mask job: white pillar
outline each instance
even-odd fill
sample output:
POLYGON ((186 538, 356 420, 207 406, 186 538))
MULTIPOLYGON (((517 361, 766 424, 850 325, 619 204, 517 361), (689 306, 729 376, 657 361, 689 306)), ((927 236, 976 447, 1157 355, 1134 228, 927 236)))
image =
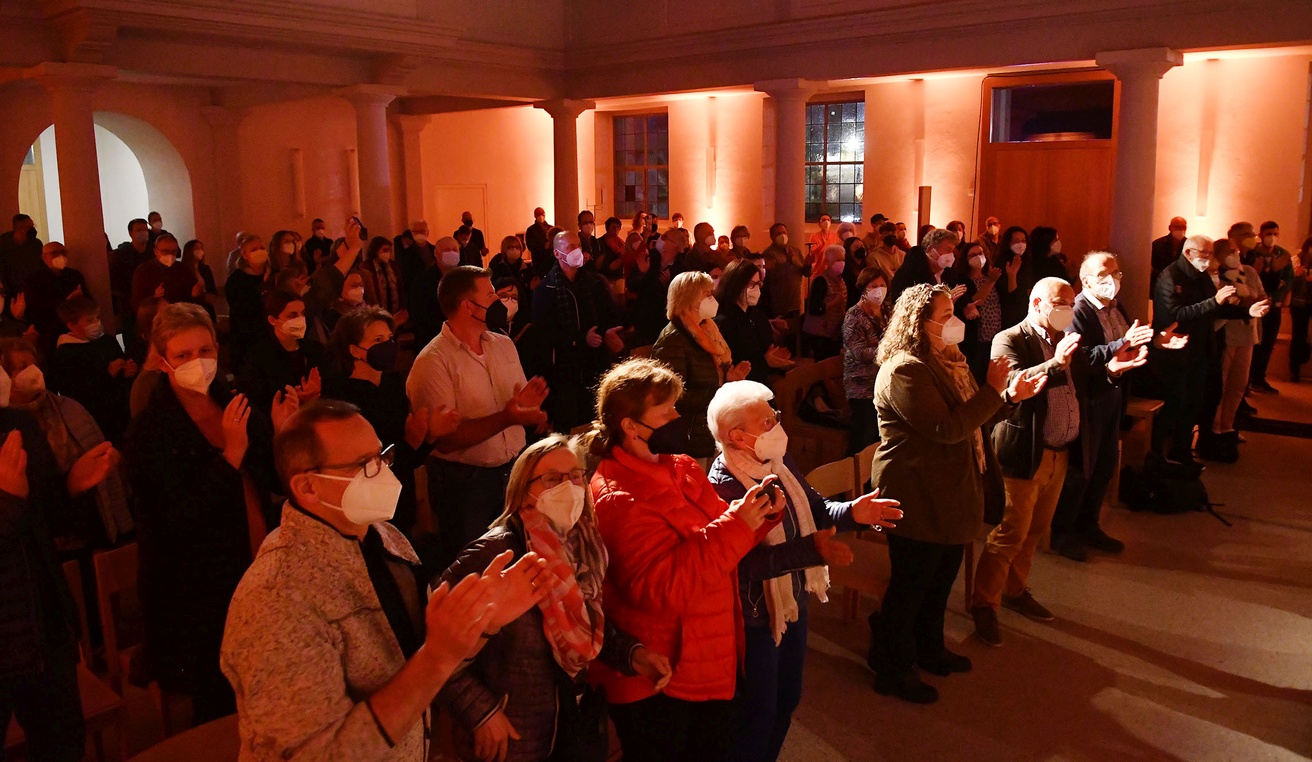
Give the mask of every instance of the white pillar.
POLYGON ((595 101, 564 99, 534 103, 534 107, 542 109, 553 117, 554 201, 554 216, 555 224, 565 230, 577 230, 577 216, 579 212, 579 178, 577 128, 577 117, 584 111, 595 108, 595 101))
POLYGON ((1113 73, 1120 82, 1119 117, 1117 127, 1116 159, 1111 221, 1111 246, 1120 256, 1124 279, 1121 291, 1124 304, 1132 317, 1146 318, 1149 314, 1146 304, 1151 267, 1151 251, 1157 158, 1159 88, 1161 77, 1172 68, 1184 63, 1181 52, 1165 48, 1099 52, 1096 58, 1098 65, 1113 73))
POLYGON ((391 176, 388 141, 387 107, 398 95, 397 89, 389 86, 359 85, 339 91, 339 95, 352 103, 356 114, 357 136, 357 161, 361 220, 375 235, 389 235, 393 224, 391 176))
POLYGON ((755 90, 768 94, 776 106, 775 219, 770 222, 781 222, 787 225, 791 243, 804 250, 805 200, 805 180, 806 108, 807 100, 820 86, 816 83, 801 79, 783 79, 755 83, 755 90))
POLYGON ((402 133, 402 153, 404 172, 404 225, 408 227, 410 223, 425 218, 426 212, 422 174, 423 168, 421 135, 422 131, 431 121, 431 115, 398 115, 393 118, 402 133))
POLYGON ((101 307, 103 316, 109 320, 111 313, 111 296, 108 261, 105 249, 105 231, 93 116, 93 95, 99 84, 117 77, 115 67, 91 64, 46 62, 30 69, 27 75, 41 84, 49 94, 54 127, 65 244, 72 264, 84 274, 92 297, 101 307))

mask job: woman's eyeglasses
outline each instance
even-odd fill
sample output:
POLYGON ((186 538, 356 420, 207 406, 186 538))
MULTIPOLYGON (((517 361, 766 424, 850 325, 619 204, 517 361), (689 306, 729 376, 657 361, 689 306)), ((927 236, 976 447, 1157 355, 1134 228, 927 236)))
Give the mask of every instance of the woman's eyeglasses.
POLYGON ((568 472, 548 472, 532 478, 529 483, 540 482, 548 489, 555 488, 567 480, 572 483, 578 486, 583 486, 586 476, 586 469, 575 469, 568 472))

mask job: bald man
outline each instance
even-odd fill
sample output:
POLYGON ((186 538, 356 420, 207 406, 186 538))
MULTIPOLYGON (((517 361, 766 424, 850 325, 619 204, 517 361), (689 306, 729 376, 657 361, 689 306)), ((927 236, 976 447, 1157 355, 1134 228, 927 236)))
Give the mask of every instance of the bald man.
POLYGON ((1183 218, 1178 216, 1172 218, 1169 223, 1168 234, 1154 240, 1151 249, 1151 264, 1150 297, 1151 299, 1157 278, 1161 271, 1169 266, 1181 256, 1187 231, 1187 221, 1183 218))
MULTIPOLYGON (((1086 353, 1080 352, 1081 334, 1064 332, 1073 323, 1075 294, 1070 285, 1058 278, 1043 278, 1031 289, 1026 320, 994 336, 991 357, 1009 359, 1013 374, 1044 375, 1048 378, 1040 393, 1014 407, 1008 419, 997 424, 991 438, 1004 475, 1006 502, 1002 521, 990 534, 976 570, 971 610, 979 640, 993 647, 1003 644, 996 614, 1001 605, 1036 621, 1050 622, 1054 615, 1032 597, 1027 583, 1035 550, 1050 525, 1066 475, 1070 449, 1082 435, 1079 397, 1093 388, 1104 387, 1129 367, 1114 360, 1099 374, 1093 367, 1086 353)), ((1142 365, 1147 355, 1134 361, 1142 365)))

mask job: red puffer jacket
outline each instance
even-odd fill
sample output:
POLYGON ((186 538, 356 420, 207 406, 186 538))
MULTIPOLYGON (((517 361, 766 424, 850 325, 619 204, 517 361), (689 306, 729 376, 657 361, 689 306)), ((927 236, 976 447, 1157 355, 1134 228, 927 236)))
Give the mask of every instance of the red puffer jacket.
MULTIPOLYGON (((675 670, 664 694, 690 701, 727 700, 734 696, 742 629, 736 570, 739 562, 759 539, 743 519, 722 516, 729 506, 719 498, 701 468, 688 455, 662 456, 657 464, 641 461, 618 448, 599 465, 591 483, 599 527, 610 557, 605 583, 604 610, 609 620, 653 650, 667 656, 675 670)), ((651 683, 642 677, 627 677, 594 661, 591 676, 604 685, 611 703, 631 703, 655 695, 651 683)))

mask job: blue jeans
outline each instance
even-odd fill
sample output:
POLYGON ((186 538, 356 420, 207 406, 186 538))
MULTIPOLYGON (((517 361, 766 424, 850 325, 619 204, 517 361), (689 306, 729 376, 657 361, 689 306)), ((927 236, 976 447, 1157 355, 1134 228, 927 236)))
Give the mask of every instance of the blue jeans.
POLYGON ((733 759, 738 762, 772 762, 777 759, 790 727, 793 713, 799 705, 802 693, 804 661, 807 647, 808 615, 806 601, 802 598, 799 602, 799 619, 788 624, 779 645, 775 645, 770 626, 745 626, 745 649, 744 672, 739 679, 737 695, 740 706, 738 737, 734 744, 733 759))

